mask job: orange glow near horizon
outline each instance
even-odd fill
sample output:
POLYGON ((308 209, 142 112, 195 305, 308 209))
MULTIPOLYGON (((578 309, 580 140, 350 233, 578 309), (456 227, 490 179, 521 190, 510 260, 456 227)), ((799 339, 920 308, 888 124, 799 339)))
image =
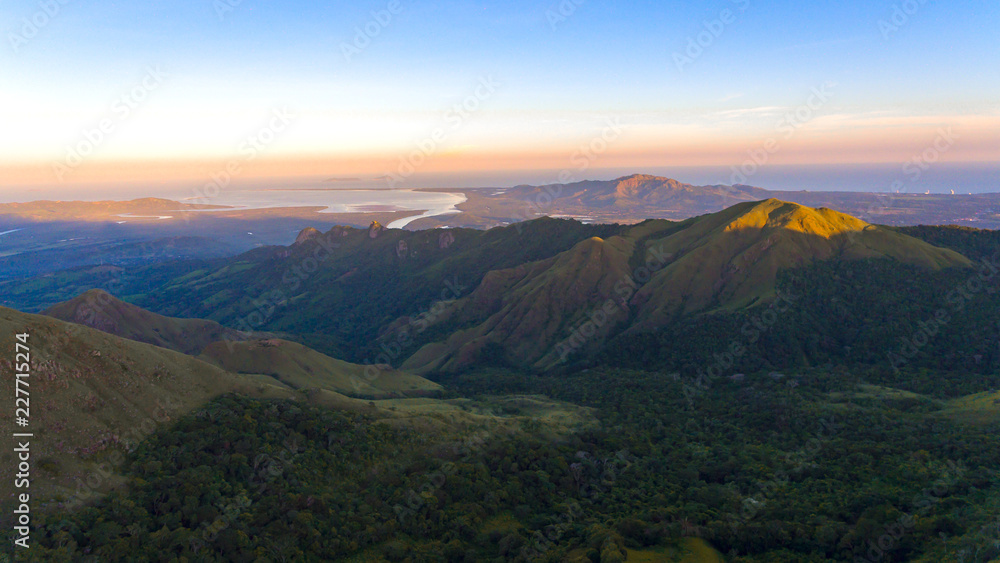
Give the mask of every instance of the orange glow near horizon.
POLYGON ((773 165, 904 163, 937 145, 937 162, 1000 162, 1000 116, 895 117, 839 114, 822 116, 796 127, 772 127, 774 112, 770 107, 739 112, 770 115, 771 119, 757 120, 752 128, 744 120, 726 127, 715 127, 712 114, 703 116, 689 124, 650 125, 637 118, 615 130, 591 123, 586 134, 558 135, 559 128, 548 138, 524 135, 529 141, 513 143, 510 130, 491 139, 486 130, 478 130, 470 138, 440 143, 431 150, 421 149, 419 137, 410 148, 359 151, 351 155, 342 150, 293 151, 289 149, 259 156, 234 155, 230 158, 120 158, 94 156, 70 168, 62 167, 62 161, 0 162, 0 189, 29 186, 65 187, 69 192, 86 185, 200 183, 228 175, 235 183, 273 178, 357 177, 371 179, 391 174, 401 179, 427 174, 478 173, 532 170, 568 170, 581 180, 590 169, 680 166, 734 166, 753 160, 773 165))

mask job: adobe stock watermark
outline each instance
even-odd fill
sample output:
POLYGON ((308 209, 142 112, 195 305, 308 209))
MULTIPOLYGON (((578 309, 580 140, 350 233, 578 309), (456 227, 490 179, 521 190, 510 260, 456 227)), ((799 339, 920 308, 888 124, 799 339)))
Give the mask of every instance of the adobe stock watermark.
MULTIPOLYGON (((254 160, 278 139, 279 135, 285 131, 293 122, 298 117, 286 107, 272 109, 270 117, 267 124, 245 138, 237 150, 238 158, 230 159, 223 168, 210 174, 210 181, 200 188, 195 188, 193 197, 188 198, 187 202, 193 204, 206 204, 212 199, 218 197, 223 190, 229 187, 235 177, 239 176, 243 171, 243 167, 254 160)), ((190 212, 182 214, 186 221, 190 219, 190 212)))
POLYGON ((220 22, 224 21, 228 14, 234 12, 236 8, 243 4, 244 0, 213 0, 213 7, 218 17, 220 22))
POLYGON ((877 539, 870 539, 866 545, 861 546, 862 553, 855 554, 853 563, 878 563, 887 557, 891 557, 893 551, 899 548, 903 537, 914 528, 920 515, 927 513, 933 506, 941 502, 947 493, 957 485, 963 474, 967 472, 966 467, 947 459, 947 467, 942 476, 935 481, 931 488, 926 488, 912 498, 911 502, 913 510, 909 513, 903 512, 896 521, 886 525, 877 539))
MULTIPOLYGON (((636 458, 623 449, 618 451, 614 456, 602 459, 583 451, 577 452, 575 456, 579 461, 570 464, 570 471, 579 492, 579 498, 587 501, 592 504, 603 495, 611 491, 620 475, 631 467, 636 458)), ((520 551, 522 560, 531 561, 541 557, 557 546, 563 536, 570 532, 578 519, 583 515, 579 499, 565 501, 566 513, 556 516, 556 522, 551 523, 541 530, 536 530, 520 551)))
POLYGON ((64 181, 68 174, 83 164, 85 160, 96 152, 118 129, 121 124, 129 119, 138 108, 145 102, 152 92, 158 89, 169 75, 156 66, 147 68, 144 76, 133 88, 113 101, 110 106, 108 115, 99 119, 93 127, 86 127, 81 131, 79 140, 66 146, 64 158, 53 165, 53 171, 59 182, 64 181))
POLYGON ((427 308, 409 319, 408 326, 394 333, 395 338, 388 342, 379 343, 381 351, 376 357, 364 359, 364 368, 362 378, 352 375, 350 380, 355 392, 359 394, 368 386, 372 385, 381 376, 383 372, 392 369, 392 362, 400 358, 416 341, 413 334, 420 335, 437 322, 451 304, 461 298, 468 286, 462 284, 456 274, 451 280, 444 280, 444 288, 440 294, 440 299, 427 308))
POLYGON ((740 15, 750 7, 750 0, 730 0, 735 6, 737 11, 727 7, 721 10, 715 19, 702 21, 703 29, 694 36, 689 38, 684 51, 673 51, 672 58, 678 71, 683 72, 685 68, 695 62, 720 38, 727 28, 737 22, 740 15))
POLYGON ((453 444, 454 453, 459 456, 458 463, 447 461, 440 468, 424 476, 421 486, 409 489, 402 500, 406 504, 396 503, 392 509, 400 523, 405 523, 423 509, 432 498, 436 506, 437 500, 432 493, 443 488, 447 481, 447 478, 459 470, 461 465, 482 452, 490 439, 496 437, 497 431, 503 427, 502 423, 498 421, 499 417, 492 414, 486 422, 487 429, 477 431, 471 435, 453 444))
POLYGON ((613 287, 614 296, 609 296, 600 306, 593 309, 587 314, 586 319, 571 331, 570 336, 557 344, 556 349, 560 363, 564 363, 603 328, 611 323, 617 323, 616 317, 621 314, 627 315, 629 311, 628 303, 638 290, 652 279, 656 274, 670 263, 674 255, 663 251, 662 245, 650 249, 644 264, 618 280, 613 287))
MULTIPOLYGON (((326 261, 333 257, 335 250, 342 246, 337 240, 340 236, 335 229, 323 235, 312 238, 304 244, 313 245, 311 252, 302 252, 297 264, 286 268, 281 277, 282 286, 263 293, 250 302, 254 309, 245 315, 238 318, 232 325, 242 338, 251 335, 259 328, 264 326, 280 307, 287 305, 289 297, 299 290, 303 282, 317 272, 326 261)), ((234 350, 233 341, 241 341, 246 338, 232 339, 227 335, 223 338, 230 353, 234 350)))
POLYGON ((941 332, 953 319, 952 313, 961 314, 980 293, 997 294, 996 280, 1000 272, 1000 249, 988 258, 983 258, 977 272, 958 285, 945 295, 945 300, 951 310, 951 314, 946 306, 937 309, 931 318, 917 323, 918 328, 912 334, 910 338, 900 337, 900 345, 897 352, 887 351, 887 358, 894 371, 898 373, 900 367, 905 365, 911 360, 941 332))
POLYGON ((354 27, 355 35, 350 43, 343 41, 340 46, 342 55, 347 63, 351 63, 354 57, 361 54, 391 23, 396 17, 403 12, 404 7, 399 0, 390 0, 384 9, 370 11, 370 19, 363 25, 354 27))
POLYGON ((195 537, 190 540, 190 545, 193 552, 197 553, 216 540, 221 532, 232 526, 236 522, 240 515, 247 511, 254 502, 245 495, 241 495, 227 503, 218 502, 215 506, 218 508, 219 514, 212 522, 203 521, 200 527, 195 528, 195 537))
POLYGON ((63 13, 63 7, 69 4, 72 0, 38 0, 39 9, 30 16, 22 18, 19 29, 8 33, 8 40, 15 54, 33 39, 57 17, 63 13))
POLYGON ((837 84, 833 82, 826 82, 818 87, 812 87, 805 103, 787 111, 778 121, 775 126, 776 135, 766 139, 757 147, 748 150, 746 159, 738 166, 731 166, 730 186, 738 184, 744 184, 766 164, 770 161, 771 156, 779 152, 783 146, 777 135, 786 141, 794 137, 800 129, 815 118, 820 110, 829 103, 833 96, 832 90, 836 88, 837 84))
POLYGON ((385 178, 390 188, 396 188, 398 184, 411 176, 436 153, 447 140, 449 135, 462 128, 467 121, 482 108, 483 104, 493 96, 502 84, 496 81, 491 74, 480 78, 472 93, 445 111, 443 117, 447 125, 437 127, 428 135, 416 143, 416 148, 405 156, 400 157, 396 170, 385 174, 385 178))
MULTIPOLYGON (((577 172, 583 172, 589 169, 594 160, 606 152, 611 145, 620 139, 623 130, 619 116, 605 119, 605 125, 600 134, 578 148, 569 159, 577 172)), ((573 182, 574 177, 571 169, 563 169, 558 176, 558 182, 563 183, 573 182)))
POLYGON ((738 513, 730 513, 727 519, 733 532, 737 530, 755 518, 766 505, 770 497, 774 496, 777 490, 788 484, 790 476, 800 474, 812 465, 826 445, 835 437, 838 429, 835 417, 823 418, 818 419, 820 428, 815 433, 803 446, 794 452, 784 453, 783 460, 793 468, 789 470, 777 470, 771 478, 766 481, 757 480, 752 487, 760 492, 755 495, 749 495, 742 498, 738 513))
MULTIPOLYGON (((179 413, 182 405, 169 397, 156 400, 156 409, 148 416, 143 416, 141 421, 137 421, 120 435, 116 433, 97 441, 95 445, 88 449, 83 453, 93 453, 110 444, 121 444, 128 454, 137 448, 140 443, 149 437, 159 428, 170 421, 172 416, 179 413)), ((65 508, 70 511, 79 508, 88 501, 99 497, 99 490, 108 485, 116 470, 126 462, 126 455, 117 449, 113 449, 104 461, 97 464, 86 474, 85 479, 75 476, 76 488, 72 498, 66 501, 65 508)))
POLYGON ((891 14, 888 19, 879 19, 878 24, 879 30, 882 35, 884 40, 889 40, 892 35, 908 24, 910 20, 922 7, 928 3, 928 0, 904 0, 901 2, 893 5, 891 14))
POLYGON ((544 209, 550 207, 561 194, 564 185, 576 181, 576 173, 582 173, 589 169, 595 160, 609 149, 611 145, 619 140, 623 132, 620 117, 614 117, 605 119, 605 125, 600 133, 587 142, 582 144, 570 157, 570 161, 573 167, 564 169, 559 172, 557 178, 558 183, 546 186, 532 199, 525 200, 525 207, 512 217, 519 235, 523 229, 522 223, 544 213, 544 209))
MULTIPOLYGON (((953 128, 938 128, 936 136, 932 144, 906 162, 902 168, 903 173, 908 177, 911 183, 920 179, 922 175, 926 171, 954 146, 958 135, 954 133, 953 128)), ((898 188, 903 187, 894 182, 891 188, 898 188)))
POLYGON ((585 0, 562 0, 559 4, 546 10, 545 16, 550 26, 551 30, 555 31, 559 25, 565 22, 576 13, 577 9, 585 3, 585 0))
MULTIPOLYGON (((939 127, 933 141, 921 151, 902 164, 901 171, 907 181, 900 178, 894 180, 883 195, 877 194, 866 210, 859 214, 859 218, 871 222, 874 218, 886 214, 893 206, 899 194, 908 192, 908 186, 915 183, 942 158, 942 156, 953 148, 960 136, 950 127, 939 127), (880 205, 880 199, 885 199, 885 203, 880 205)), ((852 231, 851 236, 857 234, 852 231)))
POLYGON ((762 312, 751 317, 741 328, 742 338, 733 338, 728 346, 721 351, 713 354, 714 363, 704 369, 698 368, 696 378, 690 382, 684 381, 682 388, 682 392, 689 408, 694 408, 694 398, 700 396, 711 388, 712 383, 737 366, 740 359, 776 325, 780 317, 792 308, 799 297, 785 292, 779 292, 773 302, 762 312))

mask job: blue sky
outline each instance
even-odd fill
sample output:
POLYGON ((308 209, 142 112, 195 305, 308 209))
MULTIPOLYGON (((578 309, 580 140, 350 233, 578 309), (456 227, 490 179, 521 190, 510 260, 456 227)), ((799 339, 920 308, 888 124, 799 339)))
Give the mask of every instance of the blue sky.
POLYGON ((899 160, 933 142, 936 129, 950 126, 966 132, 947 158, 958 160, 995 160, 999 155, 996 125, 1000 122, 1000 6, 995 2, 802 2, 735 0, 700 2, 410 2, 360 2, 331 5, 271 0, 188 0, 133 2, 49 0, 59 13, 42 18, 45 1, 0 4, 5 43, 0 50, 0 119, 18 133, 0 141, 0 167, 64 161, 67 148, 78 145, 83 132, 105 118, 118 119, 110 108, 157 67, 167 76, 95 149, 87 165, 143 159, 226 159, 239 152, 240 140, 264 126, 275 107, 296 113, 295 124, 267 149, 268 159, 325 158, 335 170, 354 160, 374 169, 405 154, 437 128, 448 128, 447 110, 475 93, 476 84, 487 76, 500 86, 435 149, 438 168, 474 168, 491 159, 503 166, 555 166, 600 132, 609 116, 623 120, 629 133, 604 155, 608 163, 737 164, 755 144, 774 135, 779 117, 807 103, 812 89, 828 85, 834 94, 810 115, 774 159, 799 164, 813 161, 899 160), (366 25, 379 33, 347 60, 342 51, 366 25), (701 32, 703 48, 679 68, 677 61, 701 32), (392 6, 399 7, 385 26, 372 15, 392 6), (47 22, 31 37, 24 19, 47 22), (898 29, 880 29, 880 22, 893 25, 894 9, 898 29))

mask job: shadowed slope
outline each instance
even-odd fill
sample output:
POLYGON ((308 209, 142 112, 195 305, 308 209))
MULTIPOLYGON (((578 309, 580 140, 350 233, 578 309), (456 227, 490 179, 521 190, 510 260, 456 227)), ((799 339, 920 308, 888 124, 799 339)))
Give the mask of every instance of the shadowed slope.
POLYGON ((598 350, 608 335, 620 330, 648 330, 669 322, 678 315, 749 306, 773 298, 777 273, 783 269, 802 267, 816 260, 886 258, 931 269, 970 264, 962 255, 827 209, 815 209, 772 199, 739 204, 721 212, 680 222, 648 221, 606 241, 590 239, 553 258, 489 274, 473 295, 452 305, 448 319, 458 330, 445 341, 425 345, 402 365, 420 373, 437 370, 458 371, 476 362, 485 349, 495 356, 498 348, 505 362, 542 369, 556 365, 566 354, 598 350))
MULTIPOLYGON (((425 370, 439 369, 450 370, 474 362, 485 345, 501 341, 506 342, 506 352, 516 357, 537 358, 541 346, 559 337, 565 326, 584 319, 596 297, 611 295, 617 283, 629 274, 628 261, 634 249, 634 241, 621 237, 612 237, 606 241, 596 237, 581 242, 570 250, 550 259, 507 270, 491 272, 467 300, 460 301, 460 322, 464 323, 490 315, 477 326, 454 334, 445 342, 427 345, 405 362, 404 367, 417 366, 425 370)), ((603 327, 602 334, 613 328, 610 324, 603 327)))
MULTIPOLYGON (((133 446, 149 434, 221 394, 234 391, 267 396, 288 396, 279 389, 252 383, 192 357, 170 350, 124 339, 99 331, 44 316, 26 314, 0 306, 0 331, 12 339, 14 334, 27 333, 30 352, 30 426, 21 430, 34 433, 31 452, 34 469, 30 492, 41 510, 53 499, 70 502, 79 491, 80 500, 86 500, 118 483, 114 475, 122 461, 120 448, 133 446)), ((0 383, 0 391, 7 397, 15 397, 14 376, 5 376, 0 383)), ((0 357, 0 368, 6 374, 14 374, 13 354, 0 357)), ((0 477, 9 483, 15 463, 4 463, 0 469, 0 477)), ((6 426, 13 427, 12 408, 0 414, 6 426)))
POLYGON ((199 354, 209 343, 224 340, 245 340, 249 335, 225 327, 213 321, 200 319, 181 319, 163 316, 119 300, 102 290, 95 289, 88 291, 69 301, 55 305, 46 310, 43 314, 65 321, 83 325, 129 339, 171 349, 187 354, 199 354))
POLYGON ((397 396, 420 396, 436 394, 442 390, 441 386, 418 376, 392 369, 377 369, 373 366, 363 366, 338 360, 296 343, 276 339, 241 342, 217 342, 209 345, 201 357, 227 370, 242 374, 258 374, 270 376, 293 388, 318 388, 350 395, 358 395, 373 398, 383 398, 397 396))

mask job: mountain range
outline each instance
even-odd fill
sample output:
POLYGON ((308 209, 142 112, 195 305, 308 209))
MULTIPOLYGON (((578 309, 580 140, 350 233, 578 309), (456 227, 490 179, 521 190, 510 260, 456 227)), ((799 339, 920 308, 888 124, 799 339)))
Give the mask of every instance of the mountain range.
POLYGON ((403 365, 418 372, 462 370, 478 361, 477 352, 487 346, 500 347, 504 356, 519 366, 550 369, 569 353, 592 347, 617 332, 653 330, 680 316, 720 309, 742 309, 774 298, 778 272, 833 258, 851 260, 885 258, 931 270, 968 266, 971 261, 954 251, 938 248, 909 236, 871 225, 829 209, 816 210, 772 199, 735 205, 725 211, 680 222, 646 221, 607 239, 591 238, 552 258, 490 273, 473 293, 448 307, 448 319, 458 328, 446 341, 426 345, 403 365))
MULTIPOLYGON (((946 560, 945 551, 972 548, 990 557, 989 518, 1000 506, 996 427, 1000 422, 1000 302, 995 297, 1000 268, 997 233, 961 227, 882 227, 825 207, 814 208, 724 187, 711 191, 645 176, 597 185, 577 185, 565 196, 597 211, 736 197, 733 206, 683 220, 653 219, 627 224, 595 224, 545 217, 487 230, 456 228, 415 231, 343 225, 288 234, 285 245, 262 246, 235 256, 76 268, 1 284, 5 297, 42 316, 0 307, 0 333, 30 335, 33 476, 40 559, 56 560, 158 558, 443 560, 531 559, 538 554, 572 561, 687 560, 852 560, 886 523, 909 509, 922 521, 898 553, 904 560, 946 560), (919 495, 933 487, 945 502, 924 502, 919 495), (534 542, 545 531, 560 541, 534 542)), ((14 464, 6 463, 0 477, 10 482, 14 464)), ((5 378, 0 389, 13 396, 13 380, 5 378)))
MULTIPOLYGON (((267 400, 287 400, 362 413, 409 427, 436 426, 439 432, 445 431, 437 417, 448 415, 450 424, 477 420, 479 410, 489 411, 489 407, 466 400, 441 400, 443 387, 421 377, 384 366, 361 366, 330 358, 299 344, 226 329, 210 321, 171 318, 148 312, 95 290, 50 309, 44 317, 0 307, 0 329, 7 334, 28 334, 32 357, 30 387, 33 406, 31 424, 37 438, 32 451, 40 474, 31 482, 38 509, 45 513, 88 505, 125 485, 122 473, 125 457, 143 441, 219 397, 233 394, 267 400), (66 315, 68 322, 54 317, 66 315)), ((540 416, 554 416, 564 424, 578 425, 589 417, 584 410, 545 399, 532 402, 540 416)), ((0 392, 14 396, 13 378, 3 378, 0 392)), ((0 476, 13 481, 12 465, 4 464, 0 476)), ((14 366, 10 359, 0 359, 0 367, 12 373, 14 366)), ((512 396, 495 404, 522 400, 512 396)), ((12 422, 9 412, 1 418, 12 422)))
MULTIPOLYGON (((159 316, 117 301, 96 317, 88 303, 109 299, 106 294, 91 291, 60 305, 46 304, 48 315, 113 331, 126 337, 194 354, 218 339, 242 340, 257 330, 285 334, 330 356, 361 363, 388 363, 420 372, 460 369, 479 361, 482 352, 519 367, 552 368, 571 354, 591 355, 615 335, 655 331, 680 318, 752 308, 774 301, 779 272, 800 270, 830 260, 846 262, 880 259, 929 271, 970 265, 970 260, 953 250, 940 248, 891 228, 876 226, 832 210, 767 199, 740 203, 718 212, 681 221, 651 220, 635 225, 588 225, 569 220, 539 219, 488 231, 461 229, 418 231, 388 230, 375 223, 368 230, 342 226, 325 232, 305 228, 290 247, 263 247, 233 258, 124 269, 114 275, 117 294, 159 316), (185 321, 165 321, 167 317, 190 317, 185 321), (586 323, 595 314, 601 323, 586 323)), ((78 271, 70 282, 53 275, 28 286, 27 300, 46 299, 56 284, 65 291, 109 284, 105 272, 93 276, 78 271)))
POLYGON ((1000 228, 1000 197, 996 194, 954 195, 893 193, 794 191, 778 191, 741 184, 693 185, 670 178, 645 174, 633 174, 610 180, 586 180, 572 183, 535 186, 524 185, 503 189, 464 190, 467 201, 457 206, 462 213, 425 218, 413 222, 408 228, 423 229, 439 226, 489 228, 545 216, 574 217, 587 222, 636 223, 651 217, 680 220, 722 210, 737 203, 774 198, 815 208, 826 207, 873 222, 897 226, 928 224, 954 224, 984 228, 1000 228))

